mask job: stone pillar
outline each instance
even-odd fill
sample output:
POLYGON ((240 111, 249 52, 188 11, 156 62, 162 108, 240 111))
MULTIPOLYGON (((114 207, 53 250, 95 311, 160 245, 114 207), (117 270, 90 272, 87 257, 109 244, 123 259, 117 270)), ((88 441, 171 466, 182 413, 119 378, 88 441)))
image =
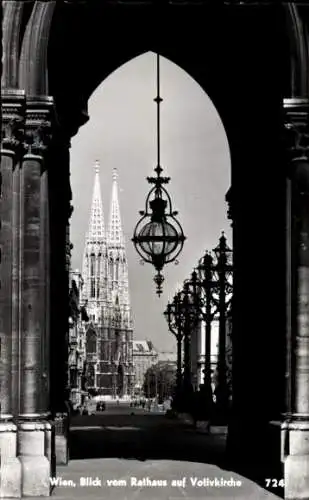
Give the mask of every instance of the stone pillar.
POLYGON ((69 317, 69 270, 70 246, 68 228, 68 221, 72 210, 70 206, 71 196, 69 178, 69 167, 70 163, 69 152, 70 143, 61 130, 57 130, 57 135, 51 147, 49 158, 50 213, 51 229, 51 246, 53 250, 51 257, 51 322, 51 364, 50 375, 52 412, 55 425, 55 443, 56 463, 60 465, 68 465, 69 455, 68 440, 69 418, 69 409, 68 405, 69 393, 68 387, 69 317))
POLYGON ((52 98, 43 97, 27 100, 24 151, 20 169, 20 222, 19 297, 20 312, 19 317, 20 333, 19 370, 20 390, 18 424, 18 440, 19 456, 22 466, 22 495, 31 497, 36 496, 50 496, 51 458, 50 447, 52 430, 48 421, 49 413, 49 332, 48 328, 49 318, 49 257, 48 172, 46 168, 46 158, 51 132, 51 121, 53 105, 52 98))
POLYGON ((18 209, 16 197, 16 180, 19 174, 19 165, 21 150, 21 142, 23 138, 25 102, 25 94, 21 91, 14 90, 2 92, 2 126, 0 188, 0 331, 1 381, 0 392, 1 396, 0 411, 0 444, 1 456, 0 497, 14 497, 19 498, 21 494, 21 464, 17 456, 17 426, 13 422, 13 418, 16 414, 18 390, 18 375, 17 371, 18 355, 18 328, 15 320, 18 299, 14 285, 15 259, 17 242, 16 237, 18 229, 16 216, 18 209))
POLYGON ((291 300, 289 305, 291 321, 291 341, 287 356, 290 374, 287 394, 288 398, 286 420, 282 427, 282 458, 284 463, 285 499, 290 500, 299 500, 309 498, 309 99, 294 99, 285 99, 284 105, 285 115, 285 126, 287 133, 289 153, 289 174, 291 186, 289 203, 291 212, 290 223, 290 233, 287 238, 291 245, 287 253, 290 258, 287 268, 290 269, 290 284, 289 289, 291 300))
MULTIPOLYGON (((69 355, 69 325, 68 318, 64 315, 63 319, 64 337, 58 340, 63 344, 61 349, 63 354, 61 358, 63 378, 60 382, 61 386, 60 391, 63 395, 63 401, 59 400, 56 407, 60 408, 63 406, 64 411, 57 412, 54 418, 55 428, 55 443, 56 465, 67 465, 69 461, 69 439, 70 411, 68 401, 70 398, 69 373, 68 357, 69 355)), ((69 298, 69 278, 71 259, 71 251, 73 247, 70 241, 70 227, 69 220, 73 211, 73 208, 66 193, 62 198, 62 203, 63 211, 61 219, 64 227, 65 239, 65 268, 62 275, 63 283, 63 290, 64 294, 63 298, 68 304, 69 298)), ((68 160, 69 142, 63 143, 64 154, 61 159, 68 160)), ((67 168, 64 168, 64 176, 67 172, 67 168)), ((67 308, 67 316, 69 313, 69 308, 67 308)), ((66 162, 66 167, 69 167, 68 162, 66 162)))

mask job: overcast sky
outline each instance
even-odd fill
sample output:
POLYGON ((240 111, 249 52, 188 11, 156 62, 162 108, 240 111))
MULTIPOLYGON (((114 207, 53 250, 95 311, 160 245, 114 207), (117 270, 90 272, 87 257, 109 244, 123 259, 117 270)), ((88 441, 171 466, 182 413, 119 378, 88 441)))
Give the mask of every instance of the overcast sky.
POLYGON ((72 140, 71 159, 71 180, 74 210, 71 222, 71 239, 74 246, 72 262, 73 269, 81 269, 84 244, 89 217, 94 176, 94 161, 99 158, 101 166, 101 186, 106 225, 108 221, 113 167, 118 167, 120 204, 129 268, 129 281, 134 322, 134 340, 150 339, 160 351, 174 351, 176 346, 174 337, 169 332, 163 314, 168 300, 172 298, 179 284, 189 277, 193 268, 206 249, 210 250, 216 246, 223 229, 231 245, 230 223, 226 216, 225 194, 230 185, 230 158, 226 135, 219 115, 205 92, 185 71, 167 59, 161 58, 161 96, 163 100, 161 107, 161 164, 171 180, 167 187, 172 199, 173 209, 180 211, 178 217, 187 238, 178 265, 170 264, 163 269, 165 280, 160 299, 155 293, 154 270, 150 264, 142 265, 131 241, 140 210, 144 209, 146 196, 150 187, 145 177, 153 174, 153 169, 156 165, 156 106, 152 99, 156 96, 156 55, 149 52, 130 61, 109 76, 96 90, 89 101, 89 121, 72 140))

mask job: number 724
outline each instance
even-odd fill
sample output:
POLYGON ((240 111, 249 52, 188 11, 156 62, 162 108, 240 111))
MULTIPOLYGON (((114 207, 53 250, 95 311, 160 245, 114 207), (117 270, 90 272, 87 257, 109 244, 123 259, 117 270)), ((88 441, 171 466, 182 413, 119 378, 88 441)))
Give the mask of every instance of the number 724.
POLYGON ((265 479, 266 487, 268 488, 272 488, 283 487, 285 486, 285 482, 284 479, 279 479, 281 480, 276 479, 272 479, 266 478, 268 479, 265 479))

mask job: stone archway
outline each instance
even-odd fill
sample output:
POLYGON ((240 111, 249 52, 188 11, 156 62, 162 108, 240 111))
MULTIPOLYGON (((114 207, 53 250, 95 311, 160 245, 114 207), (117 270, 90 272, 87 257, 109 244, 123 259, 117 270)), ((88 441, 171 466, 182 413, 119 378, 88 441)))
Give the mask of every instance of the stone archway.
MULTIPOLYGON (((108 9, 97 7, 95 19, 94 12, 84 11, 89 16, 82 26, 87 35, 77 40, 77 34, 68 41, 67 53, 59 51, 60 40, 67 40, 67 34, 58 27, 55 33, 52 28, 49 57, 50 85, 57 97, 56 104, 61 121, 74 133, 86 118, 87 100, 95 88, 118 66, 146 50, 159 51, 162 55, 180 66, 199 83, 213 101, 225 127, 231 152, 233 197, 238 203, 233 208, 234 230, 234 248, 237 270, 235 278, 234 334, 235 354, 234 393, 235 425, 231 426, 230 441, 232 450, 243 446, 243 454, 263 457, 264 439, 271 419, 278 418, 283 407, 285 386, 284 382, 285 342, 284 335, 285 295, 281 294, 276 307, 276 313, 266 328, 263 316, 252 321, 252 302, 259 300, 259 286, 252 292, 254 299, 248 297, 248 289, 252 288, 252 275, 248 272, 253 259, 258 269, 257 274, 272 276, 274 283, 281 283, 280 290, 285 290, 285 232, 284 228, 285 192, 285 181, 280 164, 281 138, 273 134, 274 129, 280 130, 282 100, 289 85, 285 61, 278 59, 279 45, 283 43, 284 13, 276 10, 260 12, 248 13, 246 27, 241 20, 242 14, 230 11, 202 9, 200 19, 196 17, 197 10, 173 10, 173 6, 166 6, 163 17, 156 19, 160 25, 160 40, 150 25, 151 15, 157 16, 158 12, 146 8, 137 21, 135 8, 126 6, 120 17, 108 9), (276 248, 278 266, 275 271, 267 253, 263 253, 256 242, 265 239, 271 248, 276 248), (254 446, 247 438, 253 424, 245 418, 248 403, 251 407, 255 422, 254 426, 260 430, 254 446), (60 57, 70 62, 61 79, 57 81, 55 69, 60 57), (125 46, 111 47, 109 40, 119 32, 126 41, 125 46), (195 35, 189 39, 182 36, 190 22, 195 24, 195 35), (251 394, 247 394, 244 372, 249 376, 252 386, 251 394), (250 46, 251 58, 246 60, 243 39, 250 46), (264 33, 269 33, 262 44, 259 36, 262 23, 264 33), (81 72, 80 59, 87 60, 85 71, 81 72), (268 215, 270 210, 278 224, 276 228, 268 215), (278 191, 277 203, 274 209, 273 194, 278 191), (70 96, 69 103, 64 104, 63 94, 70 96), (276 37, 273 32, 274 24, 278 20, 276 37), (255 353, 252 352, 252 338, 255 338, 255 353), (106 23, 99 29, 103 14, 106 23), (235 24, 240 31, 235 40, 235 24), (102 48, 106 48, 105 57, 101 59, 102 48), (91 35, 87 29, 87 22, 92 26, 91 35), (251 233, 246 230, 250 224, 254 229, 251 233), (131 32, 136 32, 136 38, 130 39, 131 32), (218 44, 222 37, 228 44, 218 44), (261 374, 261 359, 265 368, 261 374), (267 111, 267 121, 265 121, 265 107, 267 111), (254 171, 254 183, 250 181, 254 171), (250 336, 247 328, 250 323, 250 336)), ((272 301, 265 298, 265 307, 274 308, 272 301)))
MULTIPOLYGON (((18 439, 30 443, 24 450, 27 462, 22 457, 13 466, 23 471, 24 481, 14 485, 24 497, 49 493, 50 449, 34 456, 32 447, 35 440, 46 443, 50 440, 50 424, 45 421, 64 409, 67 349, 66 342, 68 285, 66 253, 71 198, 69 178, 69 140, 87 120, 87 100, 95 88, 119 65, 146 50, 158 51, 187 71, 206 91, 217 108, 226 129, 232 157, 232 206, 235 264, 233 317, 234 333, 234 417, 229 430, 231 449, 240 449, 248 462, 265 460, 265 445, 270 442, 269 421, 280 418, 283 411, 303 413, 309 421, 306 395, 304 407, 292 403, 294 387, 290 349, 286 349, 285 331, 290 341, 297 314, 290 306, 296 291, 289 289, 297 270, 288 266, 288 276, 286 280, 286 176, 283 166, 288 161, 282 144, 282 98, 287 97, 308 97, 308 57, 306 45, 307 10, 293 6, 252 8, 247 6, 176 5, 172 2, 136 4, 112 2, 9 2, 4 2, 3 33, 3 126, 1 160, 2 192, 0 211, 2 221, 0 235, 1 254, 0 281, 1 344, 5 353, 1 383, 2 419, 19 418, 18 439), (39 465, 45 478, 39 492, 30 471, 39 465), (278 295, 275 303, 271 293, 263 295, 261 313, 259 307, 265 284, 278 295), (286 404, 284 400, 286 377, 290 389, 286 404), (21 341, 21 365, 16 364, 21 341), (126 42, 118 44, 120 34, 126 42), (247 379, 252 385, 247 393, 247 379), (194 29, 193 36, 189 35, 191 25, 194 29)), ((286 123, 307 129, 308 103, 304 100, 297 108, 291 100, 286 123)), ((2 436, 10 442, 14 425, 10 423, 2 436)))

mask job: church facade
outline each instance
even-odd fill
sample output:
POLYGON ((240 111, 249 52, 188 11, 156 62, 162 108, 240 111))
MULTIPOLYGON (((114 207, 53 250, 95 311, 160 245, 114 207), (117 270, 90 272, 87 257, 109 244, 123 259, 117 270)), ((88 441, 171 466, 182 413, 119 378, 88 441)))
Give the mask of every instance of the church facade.
POLYGON ((101 193, 99 169, 99 163, 96 161, 93 191, 89 223, 85 241, 82 270, 83 285, 82 294, 82 303, 86 308, 89 320, 86 330, 86 389, 96 389, 100 394, 109 396, 113 398, 130 396, 133 392, 134 382, 133 353, 133 323, 129 292, 128 269, 124 235, 121 220, 117 180, 117 171, 113 169, 112 191, 108 224, 106 229, 101 193))

